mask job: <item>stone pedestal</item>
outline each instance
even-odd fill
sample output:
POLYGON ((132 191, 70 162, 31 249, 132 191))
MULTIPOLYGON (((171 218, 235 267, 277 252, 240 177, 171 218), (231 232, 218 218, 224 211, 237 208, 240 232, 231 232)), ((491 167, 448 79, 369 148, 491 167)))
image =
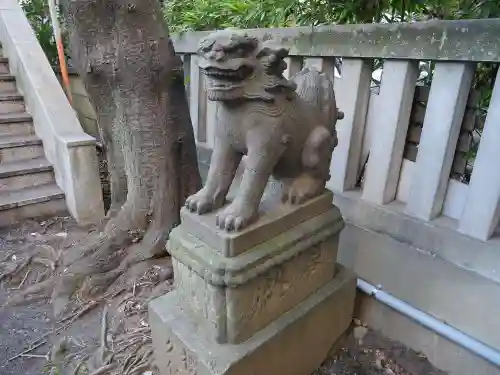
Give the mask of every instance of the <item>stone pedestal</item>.
POLYGON ((344 225, 339 211, 332 203, 332 194, 327 191, 322 195, 300 206, 278 205, 268 209, 263 203, 260 221, 240 232, 229 233, 215 229, 215 213, 199 216, 182 210, 182 224, 171 232, 168 248, 173 258, 176 290, 150 303, 150 315, 156 359, 162 375, 172 374, 309 375, 322 363, 331 347, 350 324, 354 301, 356 280, 353 274, 335 263, 339 234, 344 225))

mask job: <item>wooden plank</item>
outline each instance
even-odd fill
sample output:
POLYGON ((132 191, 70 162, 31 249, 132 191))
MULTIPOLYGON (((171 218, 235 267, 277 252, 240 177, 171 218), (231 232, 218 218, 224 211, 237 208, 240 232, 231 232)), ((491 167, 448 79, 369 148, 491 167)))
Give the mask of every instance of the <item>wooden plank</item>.
POLYGON ((372 64, 371 60, 355 59, 344 59, 341 78, 336 80, 337 107, 344 112, 345 118, 337 122, 337 132, 339 140, 339 144, 334 151, 330 168, 331 178, 327 185, 333 190, 342 191, 352 189, 356 186, 358 169, 362 150, 362 144, 365 127, 367 110, 370 93, 371 71, 372 64))
POLYGON ((370 120, 375 122, 372 126, 378 131, 374 132, 366 173, 366 177, 363 188, 362 199, 378 204, 384 204, 394 200, 398 184, 406 137, 414 95, 415 85, 418 75, 418 66, 416 61, 390 61, 385 61, 381 87, 378 100, 378 107, 375 114, 370 120))
POLYGON ((474 65, 469 63, 437 62, 433 79, 422 132, 417 159, 410 192, 410 197, 406 209, 406 213, 424 220, 431 220, 441 213, 462 121, 469 93, 474 72, 474 65))
POLYGON ((491 237, 499 222, 500 214, 500 173, 498 173, 498 162, 500 159, 500 122, 500 69, 496 77, 496 82, 493 91, 486 119, 482 136, 472 172, 467 199, 464 210, 459 222, 458 230, 462 233, 481 240, 487 240, 491 237))

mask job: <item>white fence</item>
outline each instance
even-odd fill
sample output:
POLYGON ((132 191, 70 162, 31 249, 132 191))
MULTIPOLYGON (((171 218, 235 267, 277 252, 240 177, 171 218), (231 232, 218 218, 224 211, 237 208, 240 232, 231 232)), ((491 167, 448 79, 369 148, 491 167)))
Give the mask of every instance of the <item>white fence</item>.
MULTIPOLYGON (((500 184, 500 171, 497 164, 500 160, 500 79, 496 80, 469 185, 450 178, 476 66, 478 62, 500 63, 500 20, 474 20, 469 21, 434 21, 410 24, 390 25, 334 26, 313 28, 262 29, 248 30, 249 34, 266 39, 273 38, 291 49, 286 75, 292 75, 304 66, 317 66, 333 78, 339 108, 345 113, 345 118, 337 123, 339 145, 335 150, 331 165, 331 179, 328 186, 335 192, 354 192, 358 199, 378 205, 397 204, 402 213, 428 222, 442 216, 452 219, 449 223, 456 230, 471 237, 485 241, 491 238, 499 222, 500 184), (404 153, 414 101, 420 61, 436 61, 422 127, 419 131, 418 153, 414 162, 404 158, 404 153), (370 89, 374 59, 384 59, 382 81, 378 94, 372 94, 370 89), (342 57, 341 74, 335 74, 334 57, 342 57), (369 150, 369 156, 361 187, 357 183, 369 150)), ((207 101, 195 54, 198 42, 207 32, 194 32, 173 37, 176 51, 184 56, 186 78, 192 119, 197 142, 212 147, 217 115, 217 103, 207 101)))

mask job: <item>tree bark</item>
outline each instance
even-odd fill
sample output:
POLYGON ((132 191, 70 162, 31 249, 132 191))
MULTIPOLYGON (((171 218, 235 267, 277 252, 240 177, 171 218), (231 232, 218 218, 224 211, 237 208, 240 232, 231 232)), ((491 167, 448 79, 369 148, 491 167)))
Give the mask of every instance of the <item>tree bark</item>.
POLYGON ((170 230, 179 223, 179 212, 185 198, 199 189, 201 182, 198 170, 195 144, 184 85, 182 61, 175 53, 158 0, 63 0, 60 5, 69 33, 70 53, 74 65, 84 83, 95 109, 108 160, 112 200, 108 216, 109 220, 101 233, 86 241, 64 259, 65 271, 53 293, 55 299, 64 296, 67 300, 82 278, 91 274, 101 274, 100 280, 108 284, 132 264, 164 253, 164 247, 170 230), (124 246, 139 241, 123 252, 124 246))

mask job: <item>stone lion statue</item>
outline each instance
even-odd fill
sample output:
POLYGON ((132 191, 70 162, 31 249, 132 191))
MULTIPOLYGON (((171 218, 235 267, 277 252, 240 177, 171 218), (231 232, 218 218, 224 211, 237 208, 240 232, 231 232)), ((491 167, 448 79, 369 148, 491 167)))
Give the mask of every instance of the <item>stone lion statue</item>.
POLYGON ((206 184, 201 190, 187 199, 186 206, 190 211, 201 214, 213 211, 222 207, 243 155, 246 155, 241 183, 235 199, 217 214, 217 227, 228 231, 240 230, 255 220, 265 187, 271 176, 283 183, 283 200, 291 204, 299 204, 322 193, 329 178, 329 167, 333 150, 337 143, 335 124, 344 115, 337 110, 332 81, 325 74, 313 69, 305 68, 288 81, 283 75, 287 65, 284 59, 288 56, 288 50, 270 42, 262 42, 237 30, 223 30, 211 34, 201 41, 197 53, 200 57, 199 67, 206 76, 206 88, 208 100, 221 102, 215 133, 215 142, 206 184))

